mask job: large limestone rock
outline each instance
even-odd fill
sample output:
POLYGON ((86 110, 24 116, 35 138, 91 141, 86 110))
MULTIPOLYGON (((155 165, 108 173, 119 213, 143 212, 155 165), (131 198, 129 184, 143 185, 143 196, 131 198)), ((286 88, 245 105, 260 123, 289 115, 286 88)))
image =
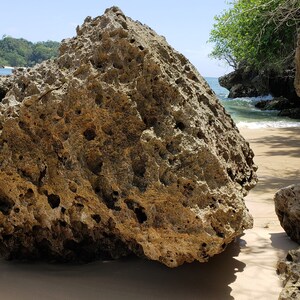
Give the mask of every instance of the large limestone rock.
POLYGON ((300 243, 300 184, 295 185, 291 185, 287 187, 281 189, 276 193, 274 198, 275 204, 275 210, 278 217, 281 225, 291 239, 299 243, 300 243))
POLYGON ((226 245, 253 224, 242 197, 257 183, 252 151, 205 81, 185 57, 170 47, 165 40, 148 27, 133 21, 114 6, 96 19, 87 18, 82 26, 77 28, 77 37, 63 41, 58 59, 45 62, 29 70, 16 73, 12 78, 12 85, 3 98, 0 107, 0 239, 1 254, 9 258, 53 258, 65 260, 89 260, 101 257, 119 257, 132 252, 140 256, 159 261, 171 267, 196 260, 203 261, 225 249, 226 245))

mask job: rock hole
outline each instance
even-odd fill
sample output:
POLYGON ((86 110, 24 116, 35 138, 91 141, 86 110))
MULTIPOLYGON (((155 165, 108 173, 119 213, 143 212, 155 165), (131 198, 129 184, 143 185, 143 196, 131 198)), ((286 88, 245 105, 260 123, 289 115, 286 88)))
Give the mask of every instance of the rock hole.
POLYGON ((113 65, 114 68, 121 70, 123 67, 124 66, 120 63, 122 62, 114 62, 113 65))
POLYGON ((197 137, 200 139, 204 139, 205 137, 204 133, 200 131, 197 133, 197 137))
POLYGON ((42 186, 44 177, 46 176, 47 168, 47 167, 46 165, 42 171, 40 171, 40 173, 38 181, 38 185, 39 187, 42 186))
POLYGON ((93 128, 89 128, 85 130, 83 134, 86 139, 86 140, 90 141, 95 139, 96 135, 96 133, 94 129, 93 128))
POLYGON ((289 254, 287 254, 286 259, 287 261, 292 262, 293 262, 293 257, 289 254))
POLYGON ((5 98, 6 94, 6 91, 4 89, 0 88, 0 102, 3 102, 1 101, 5 98))
POLYGON ((30 198, 34 196, 34 193, 32 189, 30 188, 26 191, 25 196, 25 198, 30 198))
POLYGON ((94 214, 90 216, 95 220, 96 223, 100 223, 101 219, 100 215, 98 214, 94 214))
POLYGON ((235 177, 231 168, 227 168, 227 173, 229 177, 233 180, 235 179, 235 177))
POLYGON ((59 225, 62 227, 66 227, 67 225, 67 223, 65 221, 61 220, 59 220, 59 225))
POLYGON ((208 246, 207 245, 204 241, 204 243, 202 243, 202 247, 204 248, 208 246))
POLYGON ((18 122, 19 127, 23 130, 25 130, 27 126, 26 126, 25 122, 21 121, 18 122))
POLYGON ((138 47, 142 52, 144 49, 145 48, 141 45, 139 45, 138 47))
POLYGON ((139 177, 144 177, 146 171, 146 167, 145 162, 141 159, 137 159, 139 160, 134 160, 132 164, 132 168, 135 175, 139 177))
POLYGON ((69 132, 64 132, 63 135, 63 139, 64 141, 68 140, 69 136, 69 132))
POLYGON ((191 70, 189 66, 187 64, 184 68, 185 71, 189 72, 191 70))
POLYGON ((225 235, 223 235, 225 234, 217 230, 216 231, 216 235, 221 238, 224 238, 225 235))
POLYGON ((84 205, 80 203, 75 203, 74 206, 79 207, 77 208, 83 209, 84 207, 84 205))
POLYGON ((66 208, 62 207, 61 206, 61 211, 63 215, 66 211, 66 208))
POLYGON ((48 202, 50 206, 52 209, 57 208, 60 204, 60 198, 59 196, 54 194, 51 194, 47 196, 48 200, 48 202))
POLYGON ((186 127, 184 123, 180 121, 177 121, 175 127, 175 129, 179 129, 179 130, 183 131, 186 127))
POLYGON ((166 145, 166 149, 172 154, 177 154, 179 152, 177 148, 175 147, 177 146, 174 146, 173 142, 171 142, 166 145))
POLYGON ((102 159, 98 157, 98 159, 96 156, 95 160, 89 161, 87 162, 87 166, 90 171, 96 175, 98 175, 100 172, 101 174, 103 163, 102 159))
MULTIPOLYGON (((126 30, 128 30, 128 27, 126 22, 121 22, 122 27, 126 30)), ((124 17, 126 18, 125 15, 124 17)), ((123 35, 125 35, 124 33, 123 35)))
POLYGON ((0 210, 3 214, 4 215, 8 215, 10 212, 15 203, 9 198, 3 195, 0 195, 0 210))
POLYGON ((181 78, 179 78, 175 80, 175 83, 178 85, 184 82, 185 81, 181 78))
POLYGON ((118 201, 118 196, 119 194, 116 195, 115 192, 111 192, 111 189, 109 192, 109 188, 105 188, 105 186, 103 182, 104 187, 102 187, 100 183, 94 187, 94 189, 95 193, 102 199, 104 203, 107 207, 108 208, 116 211, 120 211, 122 209, 118 206, 116 206, 116 202, 118 201))
POLYGON ((135 39, 133 37, 131 40, 130 38, 130 43, 134 43, 135 41, 135 39))
POLYGON ((157 118, 155 117, 144 117, 143 120, 146 126, 149 127, 154 127, 158 122, 157 118))
POLYGON ((141 224, 147 221, 147 215, 146 215, 143 207, 139 204, 132 200, 127 199, 125 202, 128 208, 134 212, 139 223, 141 224))
POLYGON ((81 109, 76 109, 75 112, 76 115, 81 115, 82 112, 81 109))
POLYGON ((98 94, 95 99, 95 103, 99 106, 101 106, 101 105, 103 101, 103 95, 102 94, 98 94))
POLYGON ((134 211, 138 220, 138 221, 140 224, 144 223, 147 219, 147 215, 145 213, 143 208, 136 208, 134 211))
POLYGON ((72 182, 70 182, 69 185, 70 192, 71 190, 74 194, 75 193, 77 192, 77 188, 76 183, 72 182))

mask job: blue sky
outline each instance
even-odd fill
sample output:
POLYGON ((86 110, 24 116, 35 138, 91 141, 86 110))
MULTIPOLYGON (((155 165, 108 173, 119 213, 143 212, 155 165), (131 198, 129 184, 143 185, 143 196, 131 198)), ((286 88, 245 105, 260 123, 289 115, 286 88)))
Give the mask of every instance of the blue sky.
POLYGON ((10 0, 1 2, 0 38, 4 35, 9 35, 18 38, 22 37, 34 42, 39 41, 52 40, 61 41, 62 39, 74 36, 76 26, 82 24, 86 16, 90 16, 95 17, 102 14, 105 9, 114 5, 119 6, 127 16, 146 24, 156 31, 159 35, 164 35, 171 46, 186 56, 197 68, 202 76, 218 77, 231 71, 225 64, 219 61, 207 58, 212 46, 207 43, 214 19, 215 15, 219 14, 228 7, 224 0, 145 0, 45 0, 10 0))

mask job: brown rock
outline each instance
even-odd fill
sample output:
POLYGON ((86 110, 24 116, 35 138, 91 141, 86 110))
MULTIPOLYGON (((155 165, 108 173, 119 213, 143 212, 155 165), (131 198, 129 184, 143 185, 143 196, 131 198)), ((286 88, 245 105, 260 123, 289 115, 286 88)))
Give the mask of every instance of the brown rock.
POLYGON ((285 259, 278 262, 277 267, 277 272, 281 279, 283 283, 283 289, 279 296, 279 300, 299 299, 300 293, 300 248, 289 251, 285 259))
POLYGON ((0 250, 3 255, 10 258, 34 258, 47 257, 65 260, 89 260, 101 257, 118 257, 133 252, 138 255, 159 261, 171 267, 196 260, 203 261, 220 252, 237 236, 253 224, 242 197, 257 183, 252 151, 205 81, 187 59, 169 46, 163 37, 159 36, 150 28, 128 18, 118 8, 114 7, 95 19, 87 18, 82 26, 77 28, 77 37, 62 42, 58 59, 45 62, 29 70, 18 71, 12 76, 13 84, 3 99, 0 108, 1 133, 0 138, 0 250))
POLYGON ((287 187, 281 189, 276 193, 274 198, 275 204, 275 210, 278 217, 281 225, 286 232, 290 238, 296 242, 300 243, 300 184, 296 185, 291 185, 287 187))

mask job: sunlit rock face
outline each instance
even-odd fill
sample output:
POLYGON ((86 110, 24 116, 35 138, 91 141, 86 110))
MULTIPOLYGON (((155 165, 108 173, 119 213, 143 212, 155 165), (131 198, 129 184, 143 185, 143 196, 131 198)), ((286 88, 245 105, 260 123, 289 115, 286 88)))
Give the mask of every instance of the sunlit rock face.
POLYGON ((77 28, 77 37, 62 42, 59 58, 13 74, 11 86, 0 103, 0 251, 6 258, 46 258, 69 261, 123 256, 133 252, 139 256, 159 261, 170 267, 197 260, 202 262, 225 249, 226 245, 253 224, 242 197, 257 183, 252 151, 206 82, 184 56, 176 51, 161 37, 148 27, 127 17, 114 6, 96 19, 87 18, 82 26, 77 28))

